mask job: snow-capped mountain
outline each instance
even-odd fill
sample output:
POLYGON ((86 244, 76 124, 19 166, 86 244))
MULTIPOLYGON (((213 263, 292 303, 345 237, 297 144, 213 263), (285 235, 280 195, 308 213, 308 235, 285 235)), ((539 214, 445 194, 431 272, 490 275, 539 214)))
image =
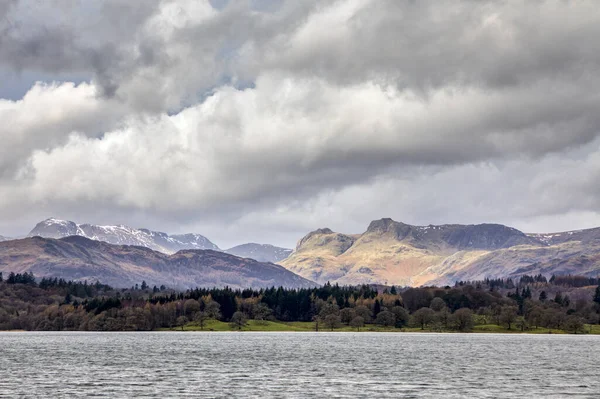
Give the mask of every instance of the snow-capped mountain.
POLYGON ((226 252, 241 257, 254 259, 260 262, 269 262, 276 263, 285 259, 294 251, 292 249, 282 248, 267 244, 248 243, 246 244, 236 246, 225 251, 226 252))
POLYGON ((3 236, 0 235, 0 242, 4 241, 8 241, 12 239, 11 238, 3 236))
POLYGON ((138 229, 123 225, 112 225, 106 226, 87 224, 78 224, 70 221, 51 218, 38 223, 28 235, 29 237, 38 236, 49 238, 61 238, 71 236, 80 236, 95 240, 107 242, 112 244, 123 245, 132 245, 141 246, 165 253, 171 254, 183 249, 203 249, 220 250, 217 246, 205 237, 198 234, 169 235, 165 233, 153 231, 146 229, 138 229))

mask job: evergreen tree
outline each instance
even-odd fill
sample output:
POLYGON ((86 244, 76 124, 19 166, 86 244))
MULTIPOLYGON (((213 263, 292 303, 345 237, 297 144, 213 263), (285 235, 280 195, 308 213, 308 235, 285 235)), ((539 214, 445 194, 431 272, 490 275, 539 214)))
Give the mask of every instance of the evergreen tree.
POLYGON ((547 295, 546 291, 541 291, 540 295, 539 296, 539 301, 544 302, 547 300, 547 295))
POLYGON ((373 313, 373 317, 377 317, 377 316, 381 311, 381 305, 379 301, 379 300, 376 299, 374 304, 373 313))
POLYGON ((557 292, 557 293, 554 299, 554 302, 562 306, 563 304, 563 298, 560 292, 557 292))
POLYGON ((598 285, 596 289, 595 294, 593 300, 595 302, 600 305, 600 285, 598 285))

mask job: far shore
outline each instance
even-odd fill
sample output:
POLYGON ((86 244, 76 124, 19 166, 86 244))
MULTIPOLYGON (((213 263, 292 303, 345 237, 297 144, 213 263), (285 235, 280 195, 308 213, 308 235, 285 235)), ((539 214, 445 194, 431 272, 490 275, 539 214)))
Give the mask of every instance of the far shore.
MULTIPOLYGON (((345 333, 381 333, 421 333, 425 334, 436 333, 461 334, 523 334, 544 335, 571 334, 564 330, 541 328, 532 328, 522 331, 513 327, 509 328, 492 324, 478 325, 467 331, 461 331, 445 329, 438 329, 414 327, 395 328, 369 324, 359 329, 344 325, 331 329, 320 326, 317 331, 314 322, 290 322, 249 320, 241 329, 228 323, 216 320, 209 320, 201 327, 195 323, 189 323, 182 327, 163 328, 149 331, 150 332, 272 332, 321 332, 328 333, 334 332, 345 333)), ((585 332, 575 335, 600 335, 600 325, 585 325, 585 332)), ((13 333, 28 332, 27 330, 0 330, 3 333, 13 333)), ((116 332, 135 332, 127 330, 115 331, 116 332)), ((50 332, 60 332, 55 330, 50 332)))

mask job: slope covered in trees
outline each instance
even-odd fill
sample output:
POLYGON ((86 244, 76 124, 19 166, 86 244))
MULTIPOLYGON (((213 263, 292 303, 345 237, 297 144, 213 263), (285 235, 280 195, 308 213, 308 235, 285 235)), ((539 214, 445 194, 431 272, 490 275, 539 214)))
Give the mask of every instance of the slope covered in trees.
POLYGON ((285 323, 302 323, 314 330, 334 330, 342 327, 358 330, 377 327, 402 329, 411 328, 426 331, 481 331, 503 329, 507 331, 562 331, 580 333, 589 331, 589 325, 598 324, 600 319, 600 292, 599 279, 575 276, 552 277, 548 280, 542 276, 523 276, 519 280, 501 279, 458 283, 454 286, 400 289, 394 286, 381 289, 366 285, 358 286, 341 286, 328 284, 318 288, 291 289, 279 288, 235 290, 228 288, 201 288, 179 292, 156 286, 150 287, 144 282, 128 289, 115 289, 99 283, 93 284, 46 278, 36 281, 32 274, 11 274, 5 278, 0 277, 0 330, 95 330, 112 331, 191 327, 202 330, 213 320, 230 323, 231 329, 242 329, 250 319, 259 324, 274 321, 285 323))

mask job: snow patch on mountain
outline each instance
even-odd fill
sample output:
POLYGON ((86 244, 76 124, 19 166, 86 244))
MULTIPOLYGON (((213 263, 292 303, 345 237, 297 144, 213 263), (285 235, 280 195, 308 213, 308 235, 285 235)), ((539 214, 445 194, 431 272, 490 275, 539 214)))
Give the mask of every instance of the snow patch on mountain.
POLYGON ((217 246, 205 237, 199 234, 187 234, 170 236, 166 233, 153 231, 146 229, 138 229, 123 225, 105 225, 77 224, 71 221, 49 218, 37 224, 28 235, 29 237, 38 236, 49 238, 61 238, 71 236, 81 236, 89 239, 107 242, 111 244, 143 246, 154 250, 169 254, 185 249, 203 249, 220 250, 217 246))

